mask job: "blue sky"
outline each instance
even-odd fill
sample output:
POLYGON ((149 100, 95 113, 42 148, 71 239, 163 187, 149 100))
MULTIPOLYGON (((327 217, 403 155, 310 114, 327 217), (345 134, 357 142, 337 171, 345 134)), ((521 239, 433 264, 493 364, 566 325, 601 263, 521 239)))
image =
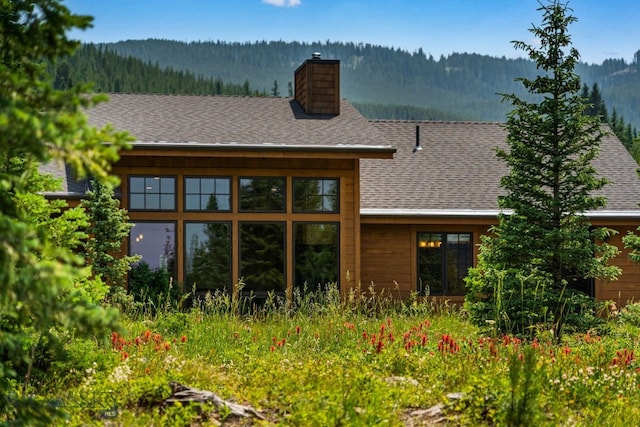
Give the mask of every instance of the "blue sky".
MULTIPOLYGON (((538 0, 67 0, 63 3, 75 13, 94 16, 94 28, 83 32, 73 31, 71 37, 87 42, 112 42, 130 39, 160 38, 182 41, 210 41, 247 42, 280 40, 308 42, 321 41, 361 42, 402 49, 411 52, 421 49, 436 58, 455 52, 464 52, 509 57, 524 56, 524 52, 513 50, 511 40, 533 42, 528 28, 541 22, 538 0)), ((580 52, 582 61, 599 64, 606 58, 622 58, 629 62, 640 48, 640 3, 636 0, 574 0, 567 3, 579 20, 570 27, 574 47, 580 52)))

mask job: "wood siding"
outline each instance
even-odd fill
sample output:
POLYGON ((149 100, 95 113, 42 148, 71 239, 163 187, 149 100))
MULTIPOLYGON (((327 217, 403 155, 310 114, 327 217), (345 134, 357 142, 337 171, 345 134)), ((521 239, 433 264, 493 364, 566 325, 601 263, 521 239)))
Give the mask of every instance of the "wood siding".
MULTIPOLYGON (((461 219, 457 221, 445 218, 418 219, 402 218, 363 218, 361 228, 361 272, 362 287, 366 287, 373 283, 377 291, 384 289, 392 294, 405 298, 412 292, 417 290, 417 233, 425 231, 438 232, 473 232, 474 252, 474 266, 477 259, 480 236, 484 234, 495 221, 477 219, 472 221, 461 219)), ((640 301, 640 265, 633 263, 628 257, 628 251, 623 248, 621 238, 631 230, 635 230, 636 225, 627 221, 593 221, 596 226, 606 226, 616 229, 619 233, 608 241, 620 248, 622 252, 610 263, 621 268, 622 272, 618 280, 611 282, 595 281, 595 297, 599 300, 612 300, 620 307, 631 301, 640 301)), ((462 301, 463 297, 453 296, 444 298, 451 301, 462 301)))

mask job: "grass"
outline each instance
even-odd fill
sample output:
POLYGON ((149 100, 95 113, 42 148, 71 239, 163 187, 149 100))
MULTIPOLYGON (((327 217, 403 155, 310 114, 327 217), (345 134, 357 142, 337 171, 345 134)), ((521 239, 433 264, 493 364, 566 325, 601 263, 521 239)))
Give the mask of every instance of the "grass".
POLYGON ((38 377, 37 393, 40 398, 56 400, 68 412, 67 425, 219 425, 369 426, 374 425, 407 426, 428 425, 442 417, 444 425, 640 425, 640 381, 635 354, 638 350, 640 328, 611 320, 610 334, 603 336, 584 334, 566 336, 561 344, 554 344, 551 336, 527 343, 511 336, 489 337, 466 321, 464 313, 451 306, 415 301, 400 304, 362 294, 338 300, 331 292, 295 298, 294 308, 274 302, 251 315, 236 315, 223 295, 211 298, 187 312, 163 309, 148 314, 123 315, 124 330, 104 340, 70 340, 67 347, 69 358, 38 377), (224 399, 255 408, 265 419, 240 419, 229 416, 228 410, 201 405, 167 407, 159 404, 171 394, 170 381, 213 392, 224 399), (429 416, 424 410, 439 405, 441 412, 429 416), (54 369, 65 374, 51 375, 54 369))

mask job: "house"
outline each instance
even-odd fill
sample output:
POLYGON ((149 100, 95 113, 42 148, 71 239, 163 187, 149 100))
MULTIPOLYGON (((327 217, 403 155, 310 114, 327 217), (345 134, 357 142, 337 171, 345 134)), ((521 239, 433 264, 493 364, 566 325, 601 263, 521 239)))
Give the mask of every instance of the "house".
MULTIPOLYGON (((135 225, 126 246, 129 253, 138 254, 152 268, 165 268, 188 289, 195 284, 198 290, 229 289, 242 279, 244 291, 263 297, 270 291, 283 295, 329 282, 338 282, 343 291, 359 283, 405 297, 414 292, 456 300, 463 299, 465 271, 476 262, 480 238, 497 220, 500 177, 508 171, 495 157, 495 148, 505 143, 506 131, 500 123, 405 121, 368 121, 340 96, 340 61, 309 58, 295 72, 295 98, 285 98, 112 94, 109 101, 89 111, 89 122, 97 127, 110 123, 117 129, 129 131, 136 139, 132 150, 124 152, 112 171, 121 178, 121 202, 135 225)), ((620 231, 610 242, 622 248, 621 237, 640 224, 640 182, 636 174, 637 165, 619 141, 612 134, 604 139, 596 168, 613 182, 602 191, 608 199, 608 209, 589 213, 593 225, 605 225, 620 231)), ((586 283, 584 290, 600 298, 623 302, 640 296, 640 268, 630 262, 624 252, 614 260, 625 271, 616 283, 586 283)), ((67 197, 78 196, 77 185, 67 184, 67 197)))

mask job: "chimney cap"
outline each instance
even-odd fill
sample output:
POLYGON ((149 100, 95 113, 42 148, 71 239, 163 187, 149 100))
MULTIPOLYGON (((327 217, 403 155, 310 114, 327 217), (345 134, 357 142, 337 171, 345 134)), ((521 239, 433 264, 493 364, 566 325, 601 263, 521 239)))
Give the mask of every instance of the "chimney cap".
POLYGON ((321 59, 321 53, 319 52, 313 52, 312 55, 312 59, 321 59))

